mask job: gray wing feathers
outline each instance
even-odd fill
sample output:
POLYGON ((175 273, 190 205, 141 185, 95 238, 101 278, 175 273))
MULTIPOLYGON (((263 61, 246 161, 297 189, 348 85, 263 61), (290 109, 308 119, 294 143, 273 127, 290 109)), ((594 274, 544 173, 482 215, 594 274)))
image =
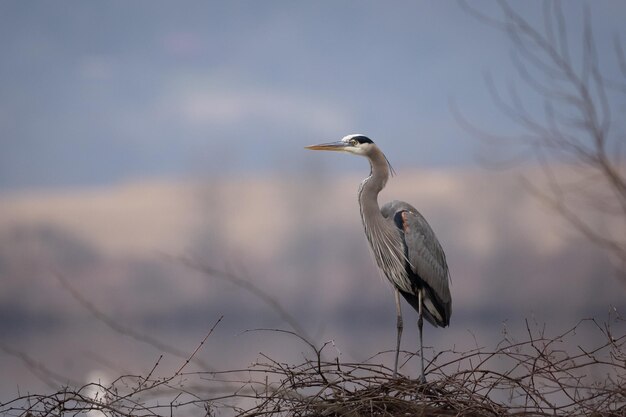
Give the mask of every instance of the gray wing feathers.
POLYGON ((432 231, 422 216, 418 213, 405 212, 407 213, 404 217, 406 224, 405 240, 408 250, 408 258, 414 272, 427 283, 441 300, 445 304, 450 301, 449 283, 449 275, 444 252, 432 231))
POLYGON ((449 289, 449 273, 444 251, 431 228, 423 216, 413 207, 407 203, 395 200, 385 205, 381 210, 384 217, 393 219, 398 212, 402 212, 404 238, 407 248, 407 257, 413 272, 426 282, 443 304, 449 307, 451 303, 451 297, 449 289))

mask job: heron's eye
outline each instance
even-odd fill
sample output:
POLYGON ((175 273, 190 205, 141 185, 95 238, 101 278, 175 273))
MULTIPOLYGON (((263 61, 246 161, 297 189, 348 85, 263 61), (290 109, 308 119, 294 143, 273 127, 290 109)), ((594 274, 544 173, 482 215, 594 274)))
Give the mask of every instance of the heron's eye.
POLYGON ((359 142, 355 139, 351 139, 350 142, 350 143, 352 146, 356 146, 358 143, 359 142))

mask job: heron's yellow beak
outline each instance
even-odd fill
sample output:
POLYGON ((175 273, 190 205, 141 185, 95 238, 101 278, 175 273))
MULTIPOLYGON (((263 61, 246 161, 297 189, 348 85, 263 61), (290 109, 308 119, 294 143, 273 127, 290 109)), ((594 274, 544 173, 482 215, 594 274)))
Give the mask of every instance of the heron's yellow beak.
POLYGON ((341 141, 336 141, 338 142, 327 143, 315 145, 306 146, 305 149, 314 150, 340 151, 344 151, 346 147, 350 146, 349 145, 348 143, 341 141))

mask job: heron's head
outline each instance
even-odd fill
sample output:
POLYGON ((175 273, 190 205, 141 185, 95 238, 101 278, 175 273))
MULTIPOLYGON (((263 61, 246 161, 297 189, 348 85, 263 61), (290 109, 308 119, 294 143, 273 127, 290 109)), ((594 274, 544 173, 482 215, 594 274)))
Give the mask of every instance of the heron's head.
POLYGON ((338 151, 350 153, 363 156, 367 156, 377 148, 373 141, 367 137, 361 134, 352 134, 344 137, 339 141, 315 145, 307 146, 306 149, 315 150, 338 151))
POLYGON ((395 175, 393 168, 384 154, 374 143, 371 139, 361 134, 353 134, 343 137, 340 141, 308 146, 304 148, 314 150, 339 151, 367 157, 372 165, 377 160, 387 165, 391 175, 395 175))

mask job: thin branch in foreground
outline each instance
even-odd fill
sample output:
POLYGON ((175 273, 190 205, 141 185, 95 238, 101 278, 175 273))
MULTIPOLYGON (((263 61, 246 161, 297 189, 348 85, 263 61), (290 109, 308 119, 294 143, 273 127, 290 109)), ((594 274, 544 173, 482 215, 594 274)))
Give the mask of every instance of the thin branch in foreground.
POLYGON ((219 318, 214 324, 204 338, 196 348, 193 353, 189 356, 184 363, 176 372, 174 376, 176 376, 180 375, 183 370, 194 358, 197 353, 202 347, 204 345, 206 341, 213 332, 217 326, 222 320, 224 316, 223 315, 219 317, 219 318))
MULTIPOLYGON (((527 321, 523 340, 513 340, 508 333, 495 349, 476 348, 466 352, 446 351, 439 353, 429 366, 426 384, 403 377, 393 378, 391 370, 379 364, 367 363, 343 363, 321 360, 322 349, 314 347, 315 356, 299 364, 289 364, 262 354, 261 360, 244 369, 209 372, 183 372, 188 361, 174 374, 158 378, 154 367, 146 377, 128 375, 120 377, 110 385, 90 384, 77 388, 67 388, 52 394, 22 396, 0 405, 0 415, 27 415, 34 416, 70 414, 98 411, 112 417, 131 416, 139 417, 185 415, 217 415, 285 417, 396 416, 400 415, 499 417, 522 416, 577 416, 626 417, 626 322, 614 313, 610 322, 602 325, 594 320, 582 320, 574 327, 554 337, 547 336, 545 328, 527 321), (587 341, 584 346, 575 341, 576 335, 591 332, 593 343, 587 341), (94 388, 101 394, 94 396, 94 388)), ((294 332, 280 332, 300 337, 294 332)))
MULTIPOLYGON (((168 353, 174 356, 184 359, 188 359, 188 354, 175 347, 171 346, 148 335, 139 332, 129 327, 123 325, 100 310, 90 301, 71 285, 68 280, 60 274, 55 274, 64 289, 84 308, 95 318, 99 321, 103 323, 114 331, 118 333, 131 338, 135 340, 149 345, 161 352, 168 353)), ((204 370, 209 371, 212 369, 204 361, 194 358, 193 361, 204 370)))
POLYGON ((220 279, 231 283, 247 291, 262 301, 278 314, 278 316, 292 328, 294 332, 309 341, 313 340, 304 329, 304 328, 293 315, 288 312, 273 296, 255 285, 249 280, 244 279, 232 273, 218 269, 189 257, 168 255, 164 254, 168 258, 174 260, 187 267, 205 274, 205 275, 220 279))
POLYGON ((44 364, 32 358, 24 352, 4 344, 0 342, 0 350, 9 355, 18 358, 31 373, 50 388, 57 389, 68 384, 77 385, 77 382, 66 376, 57 373, 51 370, 44 364))

